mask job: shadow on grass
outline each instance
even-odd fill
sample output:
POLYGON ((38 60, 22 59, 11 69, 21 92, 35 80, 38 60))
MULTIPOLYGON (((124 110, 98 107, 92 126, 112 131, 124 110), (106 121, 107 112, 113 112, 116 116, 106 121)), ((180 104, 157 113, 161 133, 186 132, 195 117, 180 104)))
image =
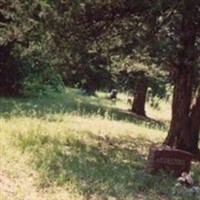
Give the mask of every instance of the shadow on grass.
MULTIPOLYGON (((108 136, 97 136, 91 133, 86 134, 83 138, 79 139, 71 135, 67 135, 63 138, 56 137, 52 137, 48 135, 19 135, 15 143, 25 152, 30 154, 30 160, 32 166, 40 173, 40 187, 47 188, 55 184, 61 187, 71 188, 75 194, 80 194, 85 200, 100 199, 120 199, 118 200, 147 199, 151 200, 158 199, 164 199, 168 200, 173 199, 181 199, 185 200, 189 199, 198 200, 199 196, 187 192, 184 188, 180 189, 175 186, 176 180, 167 174, 161 173, 153 176, 145 173, 146 161, 147 152, 152 142, 144 138, 136 138, 128 137, 112 138, 108 136)), ((196 178, 199 182, 199 168, 197 165, 193 167, 197 175, 196 178)))
POLYGON ((117 199, 138 199, 140 195, 152 197, 151 199, 155 199, 159 196, 169 197, 172 192, 171 184, 173 180, 167 176, 152 176, 145 174, 145 152, 150 146, 151 142, 142 138, 135 139, 130 137, 112 138, 107 136, 102 137, 87 133, 87 139, 77 139, 74 137, 67 137, 61 141, 57 138, 53 138, 49 136, 36 135, 21 136, 18 138, 20 147, 26 152, 28 151, 33 154, 31 162, 36 170, 41 174, 40 179, 41 187, 49 187, 53 182, 60 186, 63 186, 67 184, 75 186, 75 190, 86 199, 93 199, 94 195, 98 199, 108 199, 113 196, 117 199))
POLYGON ((46 115, 50 114, 71 113, 75 113, 81 115, 99 115, 103 117, 106 117, 110 119, 127 121, 135 124, 142 125, 146 126, 150 128, 166 130, 167 129, 167 125, 159 121, 146 117, 142 117, 134 114, 125 110, 120 109, 115 107, 112 102, 104 97, 91 96, 87 96, 82 94, 78 90, 68 89, 65 94, 58 94, 54 93, 50 95, 36 98, 24 98, 12 99, 0 98, 0 115, 8 118, 12 116, 22 116, 20 115, 32 116, 40 118, 45 118, 46 115))

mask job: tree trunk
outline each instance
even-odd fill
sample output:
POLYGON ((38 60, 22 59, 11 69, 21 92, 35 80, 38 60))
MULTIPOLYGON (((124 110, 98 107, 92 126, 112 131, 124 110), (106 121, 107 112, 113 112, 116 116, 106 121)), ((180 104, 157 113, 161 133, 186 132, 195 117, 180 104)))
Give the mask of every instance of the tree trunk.
POLYGON ((196 93, 191 106, 191 110, 190 114, 191 120, 191 131, 193 142, 194 152, 198 150, 199 133, 200 127, 200 83, 197 89, 196 93))
POLYGON ((186 150, 190 150, 192 142, 192 137, 190 132, 191 120, 189 115, 190 113, 190 108, 192 93, 192 82, 193 82, 192 78, 192 74, 191 72, 189 73, 185 72, 179 76, 176 81, 174 88, 172 107, 172 116, 170 128, 168 135, 164 143, 171 146, 175 146, 177 148, 186 150))
MULTIPOLYGON (((186 105, 186 97, 178 101, 180 103, 177 103, 174 99, 172 108, 173 112, 172 115, 172 119, 170 129, 167 137, 164 143, 168 145, 173 147, 191 152, 195 154, 199 152, 198 149, 199 136, 200 126, 200 85, 199 85, 196 92, 189 110, 189 113, 187 114, 188 111, 183 112, 183 107, 189 107, 187 106, 186 105)), ((178 99, 176 94, 180 94, 180 91, 179 93, 174 91, 175 99, 178 99)))
POLYGON ((172 66, 176 72, 175 77, 175 82, 173 95, 172 112, 172 118, 169 131, 164 143, 175 148, 185 150, 194 153, 198 150, 198 141, 199 131, 200 123, 199 125, 200 113, 199 111, 200 107, 200 99, 198 91, 195 100, 191 107, 192 99, 192 92, 194 81, 194 69, 196 58, 195 46, 196 38, 196 26, 194 18, 196 10, 194 2, 184 0, 184 9, 182 15, 181 34, 180 39, 180 43, 182 47, 178 52, 177 61, 178 59, 177 65, 172 66))
POLYGON ((18 64, 15 61, 14 57, 11 55, 12 43, 7 43, 9 44, 0 46, 0 78, 1 76, 0 85, 0 95, 3 96, 17 96, 21 94, 20 92, 21 84, 20 86, 21 77, 18 64))
POLYGON ((131 111, 139 115, 146 116, 145 111, 145 106, 147 90, 148 86, 146 77, 145 76, 141 76, 136 82, 135 89, 134 93, 135 93, 134 97, 131 111))

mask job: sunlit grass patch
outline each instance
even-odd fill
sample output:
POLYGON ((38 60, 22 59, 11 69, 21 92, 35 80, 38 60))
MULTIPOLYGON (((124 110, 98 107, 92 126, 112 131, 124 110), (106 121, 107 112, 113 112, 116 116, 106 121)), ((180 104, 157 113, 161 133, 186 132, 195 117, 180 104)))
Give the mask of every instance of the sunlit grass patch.
MULTIPOLYGON (((166 129, 166 124, 159 121, 149 119, 145 119, 128 112, 128 106, 126 103, 126 96, 120 93, 118 99, 115 104, 105 97, 105 93, 98 92, 95 96, 91 96, 83 95, 78 90, 67 88, 65 94, 52 94, 48 96, 41 96, 40 98, 24 99, 10 99, 0 98, 1 105, 0 110, 1 115, 5 118, 24 116, 42 118, 51 117, 53 118, 52 114, 55 115, 57 114, 63 117, 63 114, 73 114, 81 116, 85 115, 90 116, 97 115, 105 118, 117 120, 121 120, 134 123, 135 124, 142 125, 153 128, 162 129, 166 129)), ((165 116, 165 113, 162 113, 162 116, 165 116)), ((149 108, 147 107, 147 113, 149 108)), ((155 116, 159 114, 157 112, 155 116)))
MULTIPOLYGON (((66 188, 74 194, 87 199, 95 198, 102 199, 107 197, 124 198, 134 189, 127 185, 134 183, 134 178, 138 172, 143 171, 145 167, 145 159, 149 145, 152 143, 145 137, 145 133, 149 129, 144 127, 140 130, 136 125, 121 121, 119 122, 98 116, 87 116, 83 117, 75 115, 66 115, 62 116, 53 114, 43 119, 39 119, 33 116, 29 117, 22 116, 9 119, 3 119, 2 122, 4 125, 2 129, 12 147, 10 150, 8 157, 13 158, 10 156, 16 157, 15 160, 19 159, 20 153, 17 148, 23 153, 22 158, 26 159, 26 164, 31 165, 38 173, 39 178, 36 178, 36 182, 41 189, 59 187, 66 188), (53 120, 49 120, 52 116, 53 120)), ((161 132, 152 129, 149 133, 157 139, 161 132)))

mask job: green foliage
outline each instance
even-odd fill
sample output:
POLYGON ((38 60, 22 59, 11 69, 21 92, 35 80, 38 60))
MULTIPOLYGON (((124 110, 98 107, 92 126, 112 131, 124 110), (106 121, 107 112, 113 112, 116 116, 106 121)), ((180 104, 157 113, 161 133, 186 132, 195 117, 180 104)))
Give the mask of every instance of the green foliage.
POLYGON ((128 91, 129 95, 133 96, 137 93, 136 88, 137 83, 145 79, 147 79, 146 80, 148 84, 148 89, 147 100, 152 102, 152 106, 157 107, 158 107, 158 100, 156 104, 155 101, 157 99, 162 99, 166 97, 167 95, 167 89, 169 81, 166 70, 161 69, 157 69, 155 65, 152 64, 138 63, 131 59, 129 56, 124 58, 119 56, 117 56, 112 58, 112 64, 113 72, 115 75, 115 79, 118 86, 122 91, 128 91))
POLYGON ((48 5, 41 1, 32 1, 28 2, 18 1, 9 2, 2 2, 2 7, 0 10, 1 15, 0 19, 2 23, 1 26, 0 45, 1 51, 0 56, 1 60, 0 71, 2 79, 0 87, 0 95, 9 96, 15 95, 16 96, 23 95, 27 96, 36 95, 40 95, 43 93, 50 92, 50 90, 61 91, 63 90, 63 84, 59 74, 55 69, 53 63, 52 65, 53 56, 50 55, 48 46, 49 44, 48 34, 45 28, 45 23, 42 22, 47 16, 48 5))
POLYGON ((81 58, 78 63, 74 60, 73 64, 68 62, 63 66, 58 69, 60 72, 64 82, 68 86, 80 88, 89 94, 94 94, 95 90, 106 89, 111 88, 114 83, 113 82, 111 73, 110 73, 105 64, 106 63, 102 64, 100 60, 97 56, 100 56, 96 54, 85 54, 83 52, 81 58))
MULTIPOLYGON (((5 33, 12 32, 12 27, 17 33, 14 38, 11 37, 6 39, 5 36, 2 37, 4 42, 8 40, 12 39, 14 46, 17 41, 24 45, 38 46, 39 45, 43 46, 42 51, 48 51, 50 55, 44 63, 40 61, 41 66, 43 63, 45 68, 48 61, 51 68, 53 61, 66 85, 74 86, 82 88, 91 93, 98 89, 102 88, 110 89, 115 85, 113 81, 113 71, 109 69, 111 55, 131 55, 133 59, 137 57, 137 60, 145 56, 139 56, 137 47, 139 47, 138 38, 134 38, 135 43, 129 40, 134 34, 138 34, 143 38, 144 27, 139 29, 138 24, 134 22, 134 15, 129 19, 122 15, 127 10, 127 17, 131 11, 136 11, 135 15, 143 22, 143 16, 138 11, 144 11, 139 7, 143 4, 136 2, 130 5, 124 0, 105 2, 96 1, 92 5, 90 1, 77 2, 47 1, 38 0, 27 3, 20 1, 14 1, 11 5, 17 8, 13 11, 9 5, 6 10, 11 17, 4 16, 11 20, 12 24, 9 22, 3 22, 7 28, 3 28, 5 33), (113 20, 112 27, 107 23, 113 20), (134 28, 139 30, 133 33, 132 32, 134 28), (131 32, 128 30, 131 28, 131 32), (128 31, 122 31, 123 29, 128 31)), ((39 81, 33 81, 35 86, 43 84, 39 75, 39 81)), ((43 54, 39 48, 35 48, 36 53, 42 56, 43 54)), ((34 54, 29 53, 29 56, 33 57, 34 63, 36 59, 33 50, 30 51, 34 54)), ((31 85, 25 79, 25 85, 31 85)), ((20 50, 19 54, 23 54, 23 50, 20 50)), ((27 62, 22 61, 27 67, 27 62)), ((122 68, 118 64, 117 68, 122 68)), ((41 74, 44 72, 41 69, 41 74)), ((31 58, 25 58, 28 60, 31 58)))
POLYGON ((51 57, 50 57, 43 52, 42 53, 42 49, 38 49, 36 48, 38 47, 33 45, 32 50, 30 46, 29 49, 25 49, 24 51, 21 50, 23 53, 20 59, 21 61, 21 71, 23 78, 23 82, 22 86, 23 94, 26 96, 30 96, 41 95, 45 93, 49 93, 55 91, 60 92, 64 91, 64 87, 60 76, 53 66, 51 62, 51 57))

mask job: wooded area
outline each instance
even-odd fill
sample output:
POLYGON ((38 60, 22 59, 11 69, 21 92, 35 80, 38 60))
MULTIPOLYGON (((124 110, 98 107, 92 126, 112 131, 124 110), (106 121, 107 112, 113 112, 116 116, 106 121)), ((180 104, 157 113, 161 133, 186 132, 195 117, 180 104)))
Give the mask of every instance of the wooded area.
POLYGON ((6 97, 21 96, 28 97, 43 94, 48 90, 61 92, 65 86, 79 88, 91 95, 98 90, 108 91, 114 88, 121 91, 127 91, 135 97, 132 106, 132 112, 145 116, 145 103, 148 90, 149 96, 163 98, 166 94, 167 86, 173 85, 172 116, 169 132, 164 144, 199 155, 198 147, 200 124, 200 0, 159 0, 155 1, 141 0, 137 1, 119 0, 93 0, 65 0, 0 0, 0 95, 6 97))

